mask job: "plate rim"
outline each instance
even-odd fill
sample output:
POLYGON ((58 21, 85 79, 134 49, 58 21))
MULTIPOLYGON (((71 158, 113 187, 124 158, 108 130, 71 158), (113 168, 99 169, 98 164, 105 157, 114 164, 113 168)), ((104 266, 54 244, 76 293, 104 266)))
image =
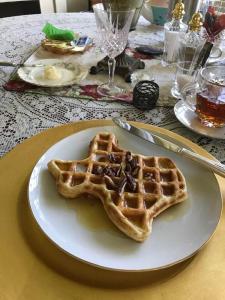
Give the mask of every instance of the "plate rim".
MULTIPOLYGON (((79 84, 79 81, 84 80, 82 79, 79 80, 75 79, 73 80, 63 84, 57 84, 51 85, 39 83, 35 82, 31 80, 28 79, 30 78, 25 78, 21 73, 24 68, 28 68, 30 67, 25 64, 25 65, 19 68, 18 67, 17 73, 20 79, 30 84, 40 87, 54 88, 55 87, 65 87, 70 86, 75 84, 79 84)), ((36 64, 40 63, 40 61, 42 61, 47 60, 45 61, 53 60, 57 61, 62 64, 67 62, 64 61, 59 59, 55 59, 51 58, 53 59, 41 59, 34 62, 36 64)), ((88 73, 88 69, 87 68, 85 77, 87 77, 88 73)), ((45 65, 55 65, 50 63, 48 64, 45 65)), ((69 63, 75 65, 75 63, 71 62, 69 63)), ((80 64, 79 66, 81 66, 80 64)), ((35 68, 34 66, 33 68, 35 68)), ((37 66, 36 68, 38 68, 37 66)))
MULTIPOLYGON (((185 127, 194 132, 200 135, 211 138, 221 140, 225 140, 225 126, 224 129, 224 137, 214 136, 213 134, 209 135, 210 134, 203 133, 194 128, 190 126, 189 126, 182 121, 183 119, 179 116, 178 111, 178 106, 184 105, 183 106, 185 107, 186 111, 190 111, 189 112, 194 114, 189 107, 185 104, 184 100, 178 100, 174 107, 174 113, 179 122, 183 124, 185 127)), ((216 128, 213 129, 216 130, 216 128)), ((222 128, 217 128, 220 129, 222 128)))
MULTIPOLYGON (((58 143, 70 137, 83 131, 87 131, 91 129, 97 128, 101 128, 102 126, 106 126, 113 127, 113 124, 106 124, 100 125, 94 125, 83 129, 79 129, 79 130, 60 139, 46 149, 44 153, 40 156, 32 170, 28 183, 27 193, 28 199, 28 203, 33 217, 36 223, 43 233, 48 239, 52 243, 59 249, 63 252, 77 260, 92 266, 102 269, 111 271, 128 273, 147 272, 151 271, 162 270, 176 265, 187 260, 192 257, 202 249, 211 239, 213 237, 220 222, 223 209, 223 201, 221 189, 218 181, 216 175, 212 172, 219 191, 220 205, 220 213, 212 232, 209 236, 207 240, 197 249, 189 255, 188 255, 183 258, 172 263, 155 268, 135 269, 124 269, 109 267, 91 262, 73 254, 68 251, 55 242, 44 229, 39 223, 36 218, 29 197, 29 188, 31 179, 34 171, 38 165, 45 154, 58 143)), ((172 137, 169 134, 169 138, 171 138, 175 141, 182 143, 186 148, 190 147, 192 151, 197 152, 191 147, 195 145, 206 153, 212 158, 215 159, 214 157, 201 147, 185 138, 176 133, 172 133, 172 137), (179 139, 176 139, 176 136, 181 138, 181 142, 179 139), (189 146, 189 143, 194 144, 189 146)), ((153 132, 158 133, 163 136, 166 136, 166 132, 170 131, 164 128, 162 128, 152 125, 133 121, 132 123, 140 128, 144 128, 150 131, 153 130, 153 132), (142 127, 140 125, 149 125, 151 128, 142 127)), ((98 120, 92 120, 90 121, 80 121, 81 122, 94 122, 98 120)), ((61 127, 67 126, 69 124, 66 124, 61 127)))

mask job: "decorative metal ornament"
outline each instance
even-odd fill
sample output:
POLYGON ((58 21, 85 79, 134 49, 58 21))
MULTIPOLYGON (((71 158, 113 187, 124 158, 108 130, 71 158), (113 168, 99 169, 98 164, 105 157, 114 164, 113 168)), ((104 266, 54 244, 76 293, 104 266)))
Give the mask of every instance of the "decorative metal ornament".
MULTIPOLYGON (((209 2, 208 0, 184 0, 182 1, 185 7, 185 14, 183 17, 184 22, 188 23, 190 21, 191 17, 195 12, 200 11, 200 7, 202 12, 202 6, 201 4, 208 1, 209 2)), ((169 0, 169 8, 168 17, 170 18, 172 17, 172 13, 176 4, 178 3, 178 0, 169 0)))
POLYGON ((154 108, 159 97, 159 88, 158 84, 153 81, 143 80, 145 81, 142 81, 138 82, 134 88, 133 93, 133 105, 137 108, 143 110, 149 110, 154 108))
POLYGON ((181 20, 183 17, 185 13, 183 1, 182 3, 182 0, 179 0, 177 4, 176 4, 174 9, 172 13, 173 18, 177 20, 181 20))
POLYGON ((200 31, 203 24, 203 19, 202 14, 198 12, 199 13, 194 13, 190 22, 189 21, 190 30, 192 31, 196 31, 196 32, 200 31))

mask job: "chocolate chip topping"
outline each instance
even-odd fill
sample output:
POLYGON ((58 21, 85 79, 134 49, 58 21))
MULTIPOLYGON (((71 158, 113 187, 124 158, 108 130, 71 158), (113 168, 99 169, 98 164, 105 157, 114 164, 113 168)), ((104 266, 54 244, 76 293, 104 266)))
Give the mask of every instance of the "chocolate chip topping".
POLYGON ((120 166, 116 174, 117 177, 121 177, 123 169, 122 170, 122 166, 120 166))
POLYGON ((102 175, 103 173, 103 168, 100 166, 94 166, 93 171, 94 174, 98 175, 102 175))
POLYGON ((119 195, 121 195, 123 193, 127 183, 127 179, 125 176, 121 178, 117 186, 116 185, 116 190, 119 195))
POLYGON ((124 157, 126 157, 126 161, 129 162, 132 160, 132 156, 131 152, 127 151, 129 152, 126 152, 126 156, 124 157))
POLYGON ((112 163, 121 163, 121 157, 120 156, 116 156, 114 153, 110 153, 109 155, 108 153, 108 160, 112 163))
POLYGON ((130 173, 126 173, 127 183, 127 184, 129 188, 132 192, 135 192, 136 190, 137 185, 135 180, 130 173))
POLYGON ((133 170, 134 169, 138 166, 138 161, 137 157, 134 157, 130 162, 130 164, 133 170))
POLYGON ((114 170, 108 166, 103 169, 103 174, 108 176, 111 177, 115 176, 114 170))
POLYGON ((131 173, 132 172, 132 168, 130 164, 128 163, 127 162, 125 169, 126 172, 131 173))
POLYGON ((137 176, 140 169, 140 166, 136 166, 133 170, 132 172, 132 176, 136 177, 137 176))
POLYGON ((117 188, 117 187, 112 179, 113 178, 108 177, 110 176, 105 175, 104 177, 105 181, 112 190, 116 190, 117 188))
POLYGON ((122 161, 120 156, 116 156, 113 152, 108 155, 108 159, 110 163, 120 164, 120 167, 112 167, 109 165, 103 168, 104 167, 99 166, 95 166, 93 169, 93 173, 97 175, 104 176, 106 182, 109 187, 114 190, 120 195, 125 191, 125 187, 129 192, 136 192, 137 188, 137 184, 134 177, 137 176, 140 169, 140 166, 138 165, 138 161, 137 157, 132 157, 131 151, 127 151, 123 160, 122 161), (115 181, 113 177, 119 177, 119 180, 115 181))

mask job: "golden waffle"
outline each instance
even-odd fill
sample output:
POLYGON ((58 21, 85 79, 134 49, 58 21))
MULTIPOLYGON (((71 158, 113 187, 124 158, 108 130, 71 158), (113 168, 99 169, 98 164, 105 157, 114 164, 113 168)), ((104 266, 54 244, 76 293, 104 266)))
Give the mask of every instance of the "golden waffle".
POLYGON ((185 179, 181 172, 169 158, 163 157, 149 157, 138 154, 134 154, 118 147, 118 144, 115 135, 110 133, 99 133, 93 139, 90 144, 88 158, 81 160, 66 161, 58 160, 53 160, 48 163, 48 169, 56 180, 58 191, 61 195, 67 198, 75 198, 82 194, 88 194, 99 198, 102 202, 106 212, 111 220, 120 230, 133 239, 137 241, 144 241, 151 232, 153 218, 169 207, 175 204, 185 200, 187 196, 185 179))

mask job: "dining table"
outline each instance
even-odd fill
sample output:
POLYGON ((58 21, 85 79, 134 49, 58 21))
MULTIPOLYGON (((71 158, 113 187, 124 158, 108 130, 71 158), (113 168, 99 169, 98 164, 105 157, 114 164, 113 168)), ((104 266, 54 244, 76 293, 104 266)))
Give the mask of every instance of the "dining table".
MULTIPOLYGON (((0 226, 1 245, 0 250, 0 300, 49 299, 79 300, 84 299, 152 299, 166 300, 199 299, 206 300, 210 299, 221 300, 225 298, 225 268, 225 217, 223 212, 212 236, 201 248, 186 259, 173 265, 158 269, 141 272, 127 272, 103 269, 76 259, 59 248, 46 236, 33 218, 28 202, 27 190, 31 173, 39 158, 53 145, 62 139, 80 131, 96 127, 112 126, 111 118, 122 117, 139 127, 156 132, 179 143, 205 157, 225 163, 225 139, 200 134, 186 127, 176 118, 171 95, 166 90, 161 96, 166 98, 150 110, 141 110, 128 103, 120 101, 107 101, 85 97, 75 93, 66 95, 52 91, 44 91, 10 89, 8 84, 16 70, 8 66, 0 66, 0 189, 1 193, 0 226)), ((98 35, 93 12, 81 12, 79 13, 62 13, 19 16, 0 19, 0 61, 10 61, 16 64, 25 62, 38 48, 44 36, 42 30, 43 26, 48 22, 62 28, 72 29, 81 35, 91 36, 94 42, 98 35)), ((163 47, 163 27, 152 25, 141 16, 135 30, 130 32, 128 44, 131 49, 141 45, 150 45, 156 47, 163 47)), ((221 201, 225 200, 225 179, 216 175, 221 193, 221 201)), ((203 184, 199 177, 199 185, 203 184)), ((156 58, 156 62, 161 60, 156 58)))
MULTIPOLYGON (((132 105, 120 102, 113 102, 95 101, 71 97, 59 97, 55 95, 50 95, 13 92, 5 90, 3 86, 9 79, 13 69, 10 67, 0 67, 0 97, 1 101, 0 110, 1 119, 0 146, 0 155, 3 155, 12 149, 19 143, 28 138, 46 129, 59 125, 80 120, 102 119, 106 119, 114 117, 123 117, 129 120, 137 121, 162 127, 179 134, 187 138, 201 146, 223 163, 225 162, 224 139, 215 139, 197 134, 186 128, 177 120, 174 114, 173 106, 161 106, 151 110, 145 111, 137 109, 132 105)), ((0 21, 0 35, 1 39, 0 52, 0 61, 10 61, 16 63, 22 63, 32 54, 39 45, 44 36, 42 29, 47 21, 59 27, 73 29, 77 32, 83 35, 88 35, 95 39, 97 32, 93 13, 59 13, 55 14, 44 14, 12 17, 10 18, 2 18, 0 21)), ((136 30, 129 34, 129 40, 137 45, 154 45, 162 47, 163 37, 163 31, 162 27, 152 25, 141 16, 136 30)))

